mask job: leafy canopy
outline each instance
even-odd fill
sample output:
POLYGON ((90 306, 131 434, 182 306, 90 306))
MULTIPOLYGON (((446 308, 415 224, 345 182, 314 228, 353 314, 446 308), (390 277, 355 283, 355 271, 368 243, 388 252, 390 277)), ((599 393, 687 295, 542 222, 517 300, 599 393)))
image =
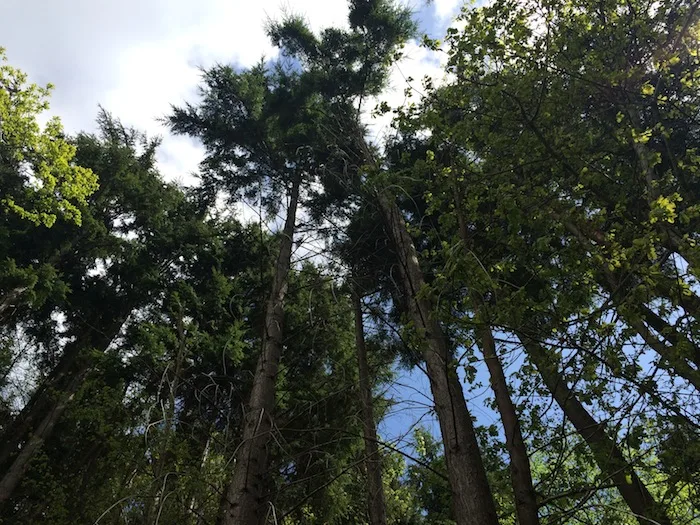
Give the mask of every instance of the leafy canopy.
POLYGON ((87 199, 98 187, 97 176, 90 169, 79 166, 72 162, 77 149, 65 139, 61 122, 57 117, 49 119, 43 130, 37 119, 40 114, 48 109, 48 97, 52 88, 50 84, 45 87, 27 83, 27 74, 7 64, 4 49, 0 48, 0 178, 2 182, 2 195, 0 206, 5 213, 13 213, 37 225, 52 227, 58 216, 80 225, 81 221, 80 206, 85 204, 87 199))

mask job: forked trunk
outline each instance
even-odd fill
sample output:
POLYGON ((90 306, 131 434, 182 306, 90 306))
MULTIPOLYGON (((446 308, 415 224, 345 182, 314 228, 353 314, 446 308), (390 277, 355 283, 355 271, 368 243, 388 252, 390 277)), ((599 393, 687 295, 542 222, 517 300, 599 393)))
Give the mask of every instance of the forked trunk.
POLYGON ((419 264, 416 251, 399 210, 392 197, 380 193, 378 200, 388 230, 397 252, 403 291, 406 297, 407 309, 418 333, 425 341, 423 354, 442 436, 456 522, 460 525, 498 525, 498 520, 495 505, 487 479, 471 416, 466 405, 461 385, 446 337, 439 323, 435 317, 431 301, 424 296, 425 283, 419 264))
POLYGON ((519 525, 539 525, 538 509, 527 450, 523 438, 517 413, 509 392, 507 381, 496 347, 491 328, 487 325, 481 325, 478 329, 480 337, 482 351, 490 376, 490 380, 503 426, 506 440, 506 446, 510 459, 510 475, 515 499, 516 511, 519 525))
POLYGON ((223 525, 256 525, 263 522, 266 513, 265 502, 264 479, 268 464, 267 447, 272 426, 272 414, 275 400, 276 380, 283 343, 284 300, 287 289, 301 177, 297 176, 293 183, 271 291, 266 307, 265 324, 261 354, 256 367, 250 399, 244 418, 244 425, 242 441, 236 452, 234 470, 231 480, 222 499, 218 524, 223 525))

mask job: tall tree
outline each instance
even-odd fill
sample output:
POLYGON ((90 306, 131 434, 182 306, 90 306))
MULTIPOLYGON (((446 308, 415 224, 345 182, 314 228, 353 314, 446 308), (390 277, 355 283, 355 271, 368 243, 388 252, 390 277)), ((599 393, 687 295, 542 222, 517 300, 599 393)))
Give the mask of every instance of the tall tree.
POLYGON ((425 340, 423 353, 445 449, 445 456, 455 512, 455 518, 458 524, 482 523, 487 524, 497 524, 498 520, 495 506, 483 464, 472 419, 467 407, 449 343, 436 315, 419 263, 418 256, 398 207, 390 196, 380 193, 378 200, 389 234, 395 248, 408 315, 417 332, 416 337, 425 340))
POLYGON ((360 295, 357 284, 353 284, 353 288, 351 292, 355 325, 355 334, 358 365, 360 394, 362 405, 362 419, 364 438, 365 443, 368 511, 370 525, 387 525, 386 509, 380 457, 373 399, 373 395, 364 329, 362 305, 360 295))
MULTIPOLYGON (((7 500, 20 481, 30 461, 48 437, 94 364, 93 352, 106 352, 135 308, 146 303, 159 293, 160 280, 170 271, 170 261, 187 247, 187 240, 196 234, 197 215, 192 213, 195 209, 175 186, 164 184, 153 166, 155 145, 103 113, 101 118, 103 138, 85 135, 79 138, 79 160, 102 174, 103 185, 82 210, 83 226, 76 231, 74 226, 55 226, 51 236, 66 235, 60 242, 71 242, 73 250, 57 263, 70 290, 60 303, 46 303, 35 315, 40 333, 49 327, 48 339, 41 342, 57 351, 60 356, 21 411, 3 431, 5 440, 0 455, 3 472, 0 500, 7 500), (61 332, 52 330, 54 309, 65 315, 65 330, 61 332), (146 147, 143 153, 137 153, 136 148, 142 138, 146 147), (129 239, 128 232, 141 232, 143 238, 129 239)), ((36 237, 40 238, 46 233, 39 230, 36 237)))
POLYGON ((214 194, 220 189, 226 189, 234 195, 242 190, 251 192, 263 184, 266 191, 257 197, 274 200, 282 190, 289 200, 276 263, 274 277, 267 301, 261 349, 247 411, 242 442, 237 454, 233 477, 222 501, 220 522, 257 523, 260 510, 264 505, 264 473, 267 467, 267 443, 272 422, 275 394, 275 382, 283 344, 284 299, 286 294, 301 184, 310 176, 306 146, 310 129, 305 126, 314 111, 308 96, 299 93, 295 73, 286 73, 280 66, 270 72, 262 65, 239 74, 230 67, 220 66, 207 72, 204 78, 203 99, 198 107, 188 106, 184 109, 176 109, 169 121, 173 131, 200 137, 208 151, 202 174, 204 190, 214 194))
POLYGON ((208 150, 203 179, 207 188, 223 187, 233 193, 265 183, 266 191, 276 193, 281 185, 289 184, 289 203, 276 265, 276 271, 266 308, 265 329, 260 357, 246 414, 246 422, 231 481, 222 502, 220 523, 259 523, 267 510, 265 506, 264 474, 267 468, 267 448, 274 410, 275 384, 283 343, 284 297, 286 293, 300 189, 320 175, 322 161, 327 155, 318 158, 314 150, 323 132, 319 125, 322 119, 333 119, 334 103, 339 100, 341 109, 355 99, 371 94, 381 87, 390 52, 406 38, 406 14, 382 1, 355 1, 350 6, 351 31, 347 32, 331 29, 324 31, 319 39, 309 31, 300 18, 294 17, 269 27, 270 35, 286 54, 300 58, 301 71, 286 69, 280 63, 268 71, 264 65, 238 75, 229 67, 217 67, 205 75, 204 97, 200 106, 175 111, 169 122, 174 131, 200 137, 208 150), (364 56, 359 53, 369 47, 369 37, 374 37, 374 53, 364 56))

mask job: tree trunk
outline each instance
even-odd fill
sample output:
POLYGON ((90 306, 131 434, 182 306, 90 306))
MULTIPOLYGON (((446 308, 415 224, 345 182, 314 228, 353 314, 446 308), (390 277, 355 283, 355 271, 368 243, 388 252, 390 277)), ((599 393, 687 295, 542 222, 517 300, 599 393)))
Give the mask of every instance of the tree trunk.
POLYGON ((2 445, 0 449, 0 469, 4 469, 13 455, 17 453, 21 445, 27 438, 32 428, 50 408, 55 401, 53 397, 55 392, 61 392, 69 378, 78 369, 83 368, 78 363, 83 341, 76 341, 67 344, 58 364, 32 395, 29 400, 19 413, 2 433, 2 445))
POLYGON ((379 204, 397 253, 403 291, 406 297, 407 309, 418 333, 425 341, 423 353, 442 436, 455 516, 458 525, 498 525, 498 520, 495 505, 487 479, 471 417, 464 398, 461 385, 446 337, 438 321, 433 315, 432 301, 424 296, 425 283, 419 264, 416 251, 405 225, 404 219, 392 198, 382 193, 378 195, 379 204))
POLYGON ((4 321, 4 319, 9 312, 16 307, 16 302, 21 296, 28 288, 27 286, 20 286, 22 287, 17 287, 8 292, 0 301, 0 320, 4 321))
POLYGON ((60 361, 43 384, 37 389, 30 400, 10 426, 3 434, 3 444, 0 450, 0 467, 2 475, 0 502, 7 500, 25 472, 31 460, 44 442, 49 438, 56 424, 81 386, 91 367, 91 360, 83 352, 95 348, 106 350, 119 332, 129 313, 130 309, 115 314, 108 324, 101 330, 92 325, 86 326, 76 340, 68 344, 60 361))
MULTIPOLYGON (((663 220, 655 222, 655 228, 672 251, 678 254, 687 262, 689 271, 696 277, 700 277, 700 252, 677 231, 675 225, 663 220)), ((631 143, 645 179, 648 203, 651 211, 655 202, 661 195, 658 185, 658 178, 653 166, 650 162, 652 156, 647 145, 641 141, 631 138, 631 143)), ((636 109, 628 108, 627 112, 634 127, 638 130, 644 129, 640 111, 636 109)))
POLYGON ((653 281, 653 290, 658 296, 667 298, 672 302, 674 306, 678 306, 682 308, 686 314, 693 317, 696 321, 700 321, 700 297, 693 293, 691 289, 682 290, 674 279, 669 278, 665 276, 660 276, 653 281))
POLYGON ((655 336, 643 321, 635 318, 634 314, 625 315, 623 308, 618 308, 618 312, 623 320, 633 328, 646 344, 656 352, 661 358, 661 362, 665 364, 664 368, 669 368, 679 376, 687 380, 696 390, 700 391, 700 371, 694 370, 680 354, 676 348, 669 347, 655 336))
POLYGON ((482 352, 490 375, 490 380, 503 426, 506 440, 506 446, 510 459, 510 476, 515 498, 516 509, 519 525, 534 525, 539 524, 538 509, 532 478, 528 454, 523 438, 517 413, 509 392, 507 381, 496 347, 491 328, 487 325, 482 325, 477 328, 480 336, 482 352))
POLYGON ((368 511, 370 525, 387 525, 385 501, 382 479, 381 457, 378 451, 378 442, 373 410, 373 399, 364 333, 361 303, 358 294, 354 288, 351 292, 354 312, 356 345, 358 363, 360 399, 361 399, 363 428, 366 460, 368 511))
POLYGON ((242 441, 235 455, 234 473, 222 499, 218 523, 222 525, 256 525, 264 521, 265 512, 264 476, 267 469, 267 446, 272 425, 271 419, 275 401, 276 379, 283 343, 284 300, 287 289, 301 177, 297 175, 293 183, 276 266, 275 276, 266 309, 262 349, 256 368, 249 404, 245 417, 242 441))
MULTIPOLYGON (((498 354, 491 329, 488 324, 482 324, 477 327, 477 334, 481 341, 481 348, 490 375, 491 385, 504 429, 506 444, 510 459, 510 476, 515 499, 516 509, 519 525, 539 525, 538 509, 529 460, 521 430, 518 415, 509 393, 507 380, 498 354)), ((458 221, 458 229, 465 253, 469 257, 470 241, 466 222, 462 210, 462 194, 457 179, 453 178, 455 209, 458 221)), ((477 316, 483 308, 482 301, 473 291, 474 305, 477 316)))
MULTIPOLYGON (((190 513, 193 517, 193 522, 197 525, 203 525, 203 519, 199 510, 201 504, 197 500, 197 495, 196 493, 191 496, 189 506, 188 508, 190 513)), ((200 473, 203 473, 209 457, 212 438, 211 434, 214 430, 213 427, 205 441, 203 450, 201 455, 200 468, 200 473)))
POLYGON ((557 366, 540 344, 520 331, 518 336, 532 362, 538 370, 546 386, 561 409, 591 450, 601 472, 615 484, 626 503, 641 525, 657 524, 664 525, 671 524, 664 507, 656 501, 624 457, 614 440, 610 438, 606 432, 606 425, 595 420, 575 395, 559 372, 557 366))
POLYGON ((32 459, 52 433, 53 429, 63 414, 76 393, 80 388, 90 368, 86 368, 79 373, 75 375, 58 400, 31 434, 0 480, 0 504, 6 502, 11 496, 23 477, 32 459))
POLYGON ((677 330, 676 327, 670 324, 650 308, 643 304, 640 309, 645 322, 650 326, 675 348, 679 350, 679 357, 686 358, 694 363, 696 368, 700 369, 700 347, 696 345, 688 337, 677 330))

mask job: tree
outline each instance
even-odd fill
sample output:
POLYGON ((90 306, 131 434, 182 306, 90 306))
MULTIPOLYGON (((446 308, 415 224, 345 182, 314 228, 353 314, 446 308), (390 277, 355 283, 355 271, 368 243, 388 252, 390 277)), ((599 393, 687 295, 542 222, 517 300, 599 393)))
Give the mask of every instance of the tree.
POLYGON ((0 322, 5 323, 16 306, 34 299, 40 301, 55 283, 54 269, 49 265, 37 265, 28 260, 17 259, 13 244, 21 241, 10 238, 30 235, 38 228, 52 227, 58 218, 68 223, 80 225, 82 221, 82 210, 89 197, 98 189, 97 174, 75 161, 76 146, 65 137, 60 120, 56 117, 50 119, 42 129, 37 119, 47 109, 51 86, 43 87, 27 83, 27 74, 7 64, 4 50, 0 48, 0 179, 2 183, 0 205, 0 245, 4 254, 0 264, 0 322))
MULTIPOLYGON (((197 236, 197 210, 176 187, 164 184, 153 167, 155 144, 104 114, 101 118, 103 138, 85 135, 79 138, 79 158, 103 174, 103 186, 82 210, 84 224, 79 230, 76 225, 56 225, 50 237, 60 246, 67 242, 72 249, 53 261, 70 291, 57 302, 44 304, 41 310, 33 314, 39 340, 59 356, 19 414, 3 429, 4 443, 0 454, 3 476, 0 486, 0 501, 6 501, 20 482, 31 460, 43 445, 94 366, 94 354, 106 353, 134 310, 151 300, 159 293, 162 280, 171 270, 170 261, 188 247, 188 241, 197 236), (64 331, 55 330, 55 310, 65 315, 64 331), (135 149, 142 138, 146 150, 140 156, 135 149), (128 232, 139 232, 135 239, 130 239, 128 232)), ((38 239, 46 233, 37 229, 38 239)), ((55 244, 49 241, 42 248, 55 244)))
POLYGON ((0 216, 0 484, 3 520, 12 524, 179 523, 392 524, 688 525, 697 521, 700 504, 700 312, 698 240, 698 6, 689 2, 499 0, 462 10, 462 27, 449 29, 444 45, 424 37, 423 45, 448 57, 444 82, 424 79, 420 97, 394 109, 393 135, 383 145, 370 142, 363 117, 416 28, 408 10, 385 0, 350 0, 348 27, 312 32, 300 16, 288 15, 266 28, 280 57, 245 70, 220 64, 204 71, 199 99, 166 118, 172 130, 202 140, 206 153, 196 188, 164 182, 156 166, 157 143, 101 111, 98 133, 64 137, 58 127, 35 125, 49 93, 9 66, 0 67, 0 165, 3 206, 0 216), (404 408, 404 369, 425 371, 432 395, 420 417, 436 417, 440 435, 418 425, 402 436, 383 435, 383 418, 404 408), (242 221, 231 211, 242 205, 260 210, 259 222, 242 221), (84 194, 69 189, 82 176, 84 194))
POLYGON ((381 459, 379 451, 373 403, 373 397, 365 339, 361 299, 355 283, 351 292, 355 325, 356 346, 358 365, 360 394, 362 402, 362 420, 365 444, 367 483, 367 494, 370 525, 386 525, 387 521, 384 491, 382 478, 381 459))
POLYGON ((261 183, 269 195, 277 192, 279 187, 289 184, 289 203, 273 282, 268 300, 263 344, 246 415, 247 420, 230 485, 223 500, 220 523, 258 523, 266 510, 263 475, 267 467, 266 446, 270 436, 275 397, 275 384, 283 343, 284 299, 286 292, 300 188, 319 176, 323 159, 329 158, 323 150, 319 160, 315 149, 323 132, 320 126, 323 119, 333 119, 338 108, 345 110, 351 100, 371 94, 381 87, 390 52, 406 38, 406 14, 384 2, 362 1, 351 3, 350 15, 351 31, 347 33, 332 29, 325 31, 319 39, 308 30, 299 18, 292 17, 281 24, 272 24, 269 29, 270 37, 289 55, 300 59, 301 73, 278 64, 269 73, 263 65, 239 74, 229 67, 217 67, 206 74, 202 105, 197 108, 190 106, 183 110, 176 110, 169 121, 174 131, 200 137, 208 150, 204 178, 206 190, 227 189, 232 193, 258 188, 261 183), (363 56, 359 51, 369 48, 369 37, 373 37, 372 54, 363 56), (345 59, 338 64, 337 54, 343 54, 345 59))
MULTIPOLYGON (((27 75, 8 64, 0 64, 0 162, 3 184, 3 197, 0 203, 4 213, 12 213, 37 225, 51 227, 59 216, 77 224, 81 223, 80 207, 97 188, 97 177, 92 171, 73 162, 76 148, 65 139, 61 123, 58 118, 50 119, 43 130, 37 121, 38 114, 48 109, 48 99, 52 85, 42 88, 34 84, 27 84, 27 75)), ((0 62, 6 62, 4 50, 0 48, 0 62)))

